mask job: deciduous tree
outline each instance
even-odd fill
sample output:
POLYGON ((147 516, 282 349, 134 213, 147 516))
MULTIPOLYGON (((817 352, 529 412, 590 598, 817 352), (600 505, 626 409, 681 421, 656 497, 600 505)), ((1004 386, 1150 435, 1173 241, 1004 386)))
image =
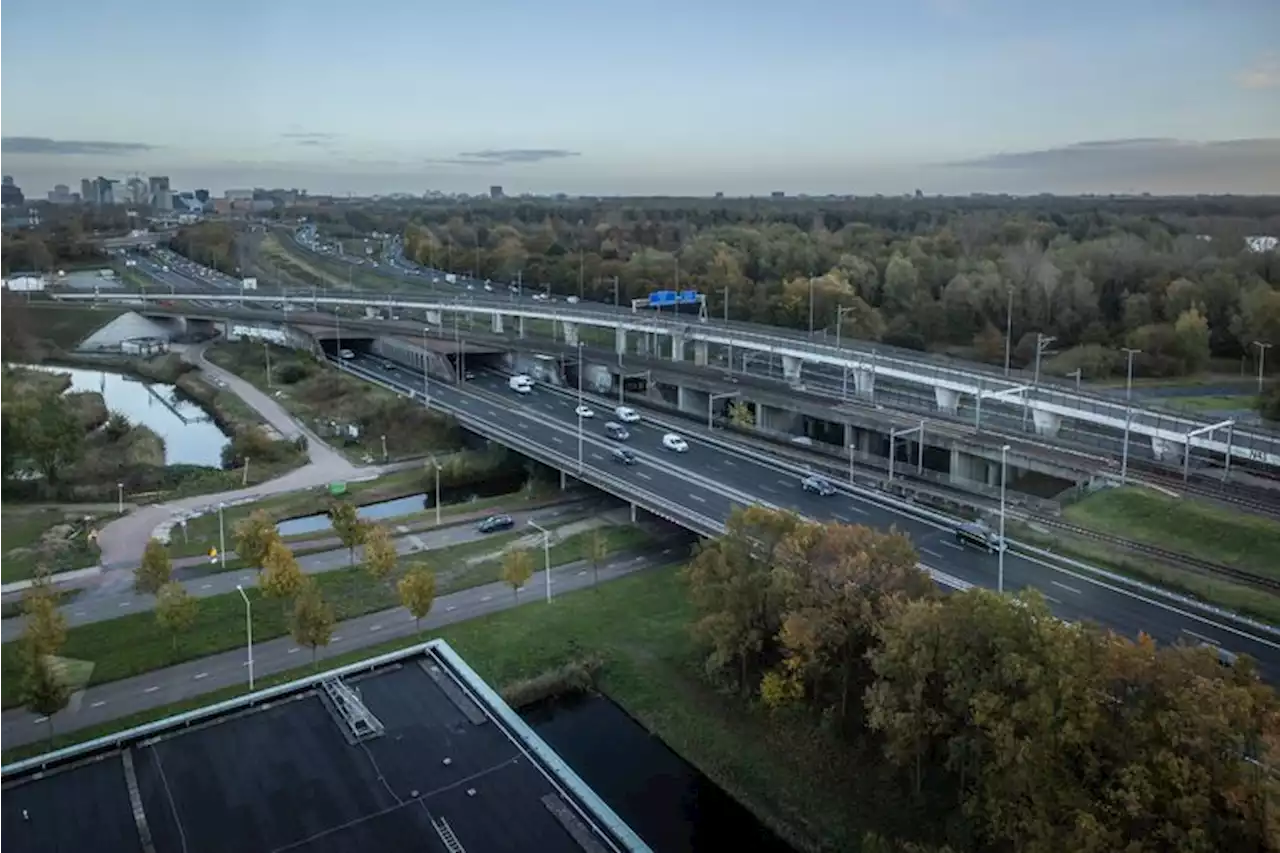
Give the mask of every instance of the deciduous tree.
POLYGON ((21 704, 33 713, 44 717, 48 725, 49 744, 52 749, 54 733, 54 718, 69 702, 71 690, 61 669, 51 656, 42 652, 36 643, 24 642, 18 647, 21 658, 21 704))
POLYGON ((351 503, 344 501, 335 501, 330 504, 329 515, 332 526, 341 543, 348 548, 350 564, 355 565, 354 549, 364 543, 368 528, 363 520, 359 518, 357 508, 351 503))
POLYGON ((307 580, 303 584, 294 603, 294 608, 291 623, 291 635, 298 644, 312 650, 313 669, 316 663, 319 646, 327 646, 331 638, 335 622, 335 615, 333 609, 323 598, 315 581, 307 580))
POLYGON ((234 526, 233 535, 237 555, 249 565, 259 569, 264 568, 264 562, 272 544, 280 541, 280 537, 274 521, 265 511, 257 510, 234 526))
POLYGON ((399 581, 397 587, 401 603, 415 619, 415 630, 421 635, 420 625, 421 619, 428 615, 434 602, 436 587, 435 574, 424 563, 414 563, 399 581))
POLYGON ((171 633, 172 647, 176 650, 179 635, 187 630, 193 625, 198 613, 198 600, 189 594, 184 586, 178 582, 168 582, 158 590, 155 610, 157 622, 161 628, 171 633))
POLYGON ((158 539, 150 538, 146 545, 139 566, 135 569, 134 590, 141 594, 155 595, 171 580, 172 568, 167 549, 158 539))
POLYGON ((593 585, 598 585, 599 577, 599 567, 608 555, 609 541, 606 532, 601 528, 594 528, 587 537, 587 557, 591 564, 593 572, 593 585))
POLYGON ((533 560, 532 553, 526 548, 511 548, 504 553, 501 565, 501 579, 513 589, 513 594, 517 600, 519 592, 532 576, 533 570, 533 560))
POLYGON ((259 580, 259 584, 265 595, 287 601, 299 593, 306 581, 306 577, 299 566, 292 552, 282 541, 277 540, 271 543, 263 563, 263 571, 259 580))
POLYGON ((42 566, 37 572, 31 584, 23 594, 22 607, 25 618, 22 639, 44 655, 55 655, 66 642, 67 632, 66 618, 59 608, 57 593, 50 580, 48 569, 42 566))
POLYGON ((728 418, 730 423, 734 426, 744 429, 749 429, 755 426, 755 417, 754 412, 748 403, 738 400, 733 400, 729 403, 728 410, 728 418))
POLYGON ((386 527, 379 525, 369 525, 365 534, 363 554, 363 567, 375 581, 385 581, 394 569, 399 557, 394 540, 386 527))

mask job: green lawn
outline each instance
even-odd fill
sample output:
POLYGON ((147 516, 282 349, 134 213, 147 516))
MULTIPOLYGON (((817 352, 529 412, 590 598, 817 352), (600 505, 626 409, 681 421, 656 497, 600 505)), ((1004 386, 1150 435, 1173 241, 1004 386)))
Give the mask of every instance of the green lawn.
POLYGON ((42 302, 33 302, 24 307, 29 321, 29 332, 35 338, 48 341, 62 349, 73 349, 85 338, 123 313, 122 309, 108 306, 92 307, 84 305, 66 305, 42 302))
POLYGON ((1064 515, 1071 522, 1103 532, 1209 560, 1280 577, 1280 522, 1245 513, 1235 512, 1189 498, 1174 498, 1141 488, 1117 488, 1100 491, 1064 509, 1064 515))
POLYGON ((89 543, 84 534, 99 521, 86 523, 83 519, 85 513, 77 511, 69 512, 61 509, 28 507, 10 503, 0 510, 0 536, 3 542, 3 555, 0 561, 0 582, 9 583, 29 579, 42 563, 55 574, 96 565, 99 555, 97 547, 89 543), (38 546, 42 535, 56 525, 70 523, 77 531, 64 548, 45 551, 38 546))
POLYGON ((1242 410, 1256 410, 1259 398, 1255 395, 1242 394, 1238 395, 1191 396, 1166 397, 1158 398, 1154 401, 1163 406, 1197 412, 1233 411, 1242 410))
MULTIPOLYGON (((914 816, 905 812, 895 796, 900 787, 875 753, 849 760, 847 745, 837 750, 819 729, 803 721, 785 721, 715 691, 701 678, 701 661, 689 642, 688 625, 692 613, 675 565, 622 578, 599 587, 562 595, 549 605, 537 602, 444 628, 434 635, 446 639, 483 678, 499 689, 590 654, 603 658, 599 687, 653 733, 800 848, 854 851, 864 829, 890 831, 909 827, 914 816)), ((233 688, 103 725, 58 736, 54 745, 63 746, 240 694, 244 688, 233 688)), ((417 640, 403 639, 339 656, 325 663, 334 667, 414 644, 417 640)), ((309 666, 258 681, 260 688, 311 673, 309 666)), ((5 762, 43 751, 46 744, 5 751, 5 762)))
MULTIPOLYGON (((172 638, 158 627, 153 612, 148 611, 70 628, 61 656, 94 662, 90 684, 101 684, 238 647, 244 640, 244 604, 238 592, 200 598, 197 620, 173 648, 172 638)), ((404 557, 401 566, 423 559, 438 573, 437 596, 499 580, 497 563, 487 562, 469 566, 460 563, 466 558, 498 551, 528 532, 516 530, 461 544, 404 557)), ((326 600, 332 604, 338 621, 397 606, 398 600, 392 583, 374 583, 360 566, 312 575, 326 600)), ((279 601, 263 597, 255 586, 246 590, 252 600, 253 636, 263 641, 289 633, 286 607, 279 601)), ((3 658, 3 678, 0 689, 4 709, 17 704, 17 644, 10 642, 0 647, 3 658)), ((641 543, 633 529, 621 527, 610 529, 611 551, 641 543)), ((572 561, 577 552, 571 547, 552 555, 553 566, 572 561)))

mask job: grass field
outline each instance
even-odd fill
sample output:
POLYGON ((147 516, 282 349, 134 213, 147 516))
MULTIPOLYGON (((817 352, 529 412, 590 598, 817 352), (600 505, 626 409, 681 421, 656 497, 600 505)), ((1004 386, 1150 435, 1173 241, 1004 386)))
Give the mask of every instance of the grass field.
POLYGON ((54 574, 88 567, 97 563, 98 549, 86 540, 85 532, 98 521, 85 523, 83 512, 44 507, 26 507, 10 502, 0 510, 0 533, 4 550, 0 566, 0 582, 9 583, 29 579, 42 563, 54 574), (77 529, 65 548, 43 554, 38 547, 42 535, 56 525, 70 523, 77 529))
POLYGON ((1064 509, 1064 516, 1073 523, 1103 532, 1209 560, 1280 577, 1280 522, 1245 513, 1236 512, 1192 499, 1168 497, 1150 490, 1135 488, 1119 488, 1100 491, 1064 509))
MULTIPOLYGON (((836 748, 818 728, 802 720, 782 720, 714 690, 701 677, 701 662, 690 643, 687 628, 691 613, 676 565, 615 580, 605 585, 560 596, 551 606, 538 602, 444 628, 434 635, 447 640, 489 684, 499 688, 537 675, 589 653, 603 658, 599 687, 653 733, 800 848, 854 851, 864 829, 887 831, 908 828, 918 816, 905 811, 898 798, 899 784, 875 753, 850 759, 847 745, 836 748)), ((59 735, 54 743, 62 746, 241 694, 239 687, 81 731, 59 735)), ((416 643, 408 638, 327 660, 328 666, 338 666, 416 643)), ((311 673, 310 666, 259 681, 260 688, 311 673)), ((5 752, 6 761, 44 751, 45 743, 5 752)))
MULTIPOLYGON (((244 640, 244 605, 238 591, 199 599, 196 623, 180 637, 175 650, 171 636, 158 627, 153 612, 148 611, 70 628, 61 656, 94 663, 90 684, 101 684, 238 647, 244 640)), ((528 533, 523 529, 403 558, 401 565, 425 560, 437 574, 437 596, 499 580, 497 561, 466 564, 465 559, 498 551, 528 533)), ((312 575, 339 621, 393 607, 398 604, 393 582, 375 584, 361 566, 312 575)), ((286 605, 262 596, 256 587, 246 589, 252 602, 253 636, 263 641, 289 633, 286 605)), ((3 658, 3 677, 0 688, 3 707, 10 708, 17 702, 17 645, 11 641, 0 648, 3 658)), ((607 529, 609 551, 640 546, 649 540, 642 530, 628 526, 619 526, 607 529)), ((582 537, 568 537, 552 552, 552 566, 577 560, 583 546, 582 537)))
POLYGON ((25 322, 31 335, 38 339, 47 341, 62 349, 73 349, 85 338, 124 312, 120 309, 107 306, 97 307, 77 305, 73 306, 34 302, 23 307, 27 317, 25 322))
POLYGON ((1164 406, 1195 412, 1235 411, 1242 410, 1256 411, 1258 403, 1258 396, 1245 394, 1243 395, 1182 396, 1157 398, 1156 402, 1164 406))

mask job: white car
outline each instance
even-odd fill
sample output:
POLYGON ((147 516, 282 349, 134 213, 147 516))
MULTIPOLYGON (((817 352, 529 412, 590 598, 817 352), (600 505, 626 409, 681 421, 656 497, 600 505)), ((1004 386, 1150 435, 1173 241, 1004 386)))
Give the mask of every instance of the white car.
POLYGON ((580 405, 575 408, 575 415, 581 418, 594 418, 594 411, 586 405, 580 405))
POLYGON ((680 436, 674 433, 668 433, 663 436, 662 443, 665 448, 680 453, 688 452, 688 443, 680 436))
POLYGON ((641 420, 640 415, 634 409, 627 407, 619 407, 615 409, 615 416, 621 421, 627 423, 636 423, 641 420))

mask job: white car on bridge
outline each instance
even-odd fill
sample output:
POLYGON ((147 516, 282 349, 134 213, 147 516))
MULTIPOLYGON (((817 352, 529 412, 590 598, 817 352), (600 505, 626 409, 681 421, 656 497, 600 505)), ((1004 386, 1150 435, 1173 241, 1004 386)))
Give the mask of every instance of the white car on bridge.
POLYGON ((588 419, 594 417, 594 412, 591 408, 584 404, 576 406, 575 411, 575 415, 581 418, 588 419))
POLYGON ((680 436, 674 433, 668 433, 663 436, 662 443, 665 448, 680 453, 688 452, 688 443, 680 436))

